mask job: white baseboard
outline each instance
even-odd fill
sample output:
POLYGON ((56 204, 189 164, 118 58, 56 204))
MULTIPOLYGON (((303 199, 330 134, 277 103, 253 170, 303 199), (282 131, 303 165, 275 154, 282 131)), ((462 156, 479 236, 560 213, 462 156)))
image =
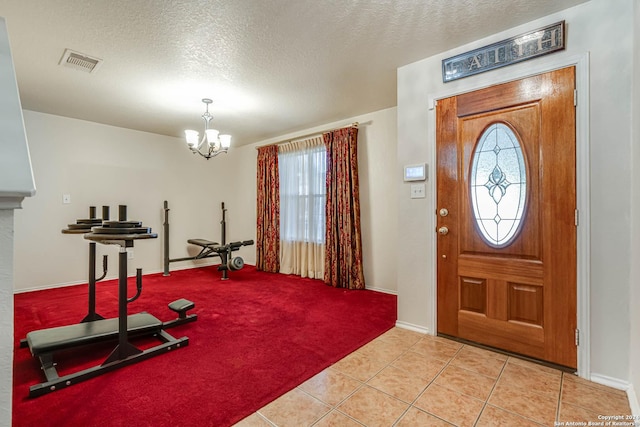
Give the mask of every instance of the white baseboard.
MULTIPOLYGON (((50 289, 61 288, 79 285, 86 285, 89 281, 85 278, 84 280, 71 282, 52 284, 14 290, 14 294, 18 294, 50 289)), ((188 265, 188 264, 177 266, 170 268, 170 273, 176 271, 200 268, 219 264, 220 261, 216 262, 209 260, 204 260, 194 264, 188 265)), ((158 274, 164 272, 164 268, 156 270, 146 271, 145 270, 144 275, 158 274)), ((110 274, 105 277, 101 282, 112 280, 117 280, 119 276, 110 274)), ((128 278, 135 277, 135 273, 128 275, 128 278)), ((250 265, 249 263, 244 265, 250 265)))
MULTIPOLYGON (((52 284, 28 288, 25 288, 14 290, 14 294, 24 293, 49 289, 61 288, 71 286, 82 285, 87 284, 87 280, 81 280, 72 282, 52 284)), ((196 264, 192 263, 190 264, 176 265, 170 268, 169 273, 179 271, 205 267, 219 264, 218 260, 214 261, 206 260, 199 260, 196 264)), ((397 295, 397 291, 383 288, 372 287, 368 287, 367 290, 379 292, 388 294, 397 295)), ((414 330, 418 332, 427 333, 422 327, 410 324, 406 324, 405 328, 414 330)), ((164 269, 159 269, 146 272, 143 274, 146 275, 164 273, 164 269)), ((118 279, 118 275, 109 275, 102 280, 105 281, 118 279)), ((255 266, 252 264, 245 263, 245 266, 255 266)), ((135 274, 127 276, 130 277, 135 277, 135 274)))
POLYGON ((628 389, 627 390, 627 394, 632 414, 633 415, 637 417, 640 417, 640 403, 636 394, 633 384, 630 384, 628 389))
POLYGON ((402 321, 396 321, 396 325, 397 327, 410 330, 424 334, 430 335, 434 335, 429 331, 429 329, 422 326, 417 325, 402 321))
MULTIPOLYGON (((70 282, 64 283, 52 284, 34 287, 18 289, 19 290, 14 290, 14 294, 18 294, 31 292, 50 289, 61 288, 85 284, 88 282, 85 280, 83 281, 70 282)), ((105 280, 110 280, 106 278, 105 280)))
POLYGON ((397 291, 387 289, 383 288, 373 287, 366 287, 366 290, 369 290, 384 293, 388 294, 397 295, 397 291))
POLYGON ((618 390, 627 391, 631 385, 629 382, 615 378, 599 374, 593 373, 590 376, 590 380, 596 383, 610 387, 618 390))
POLYGON ((591 374, 591 381, 603 385, 620 390, 625 391, 628 399, 631 411, 631 415, 640 416, 640 404, 632 383, 622 380, 598 374, 591 374))

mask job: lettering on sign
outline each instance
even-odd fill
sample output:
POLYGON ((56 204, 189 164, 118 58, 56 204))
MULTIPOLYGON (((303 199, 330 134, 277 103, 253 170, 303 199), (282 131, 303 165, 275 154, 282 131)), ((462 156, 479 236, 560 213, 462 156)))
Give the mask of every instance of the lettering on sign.
POLYGON ((447 82, 520 62, 563 49, 565 49, 564 20, 546 27, 455 56, 442 60, 443 82, 447 82))

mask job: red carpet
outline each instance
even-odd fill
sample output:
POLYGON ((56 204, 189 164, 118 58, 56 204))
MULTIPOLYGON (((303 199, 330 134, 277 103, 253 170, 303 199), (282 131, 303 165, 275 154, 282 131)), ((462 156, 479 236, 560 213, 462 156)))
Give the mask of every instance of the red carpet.
MULTIPOLYGON (((144 276, 142 297, 129 305, 129 313, 146 311, 165 321, 175 317, 166 305, 180 297, 196 302, 197 321, 167 330, 175 337, 188 336, 190 341, 187 347, 161 355, 37 398, 28 398, 29 386, 44 381, 38 361, 31 356, 28 348, 19 348, 18 343, 29 331, 79 322, 87 313, 87 289, 85 285, 15 295, 15 331, 13 413, 13 426, 229 426, 245 417, 392 327, 396 319, 396 296, 370 291, 347 291, 326 286, 320 281, 276 274, 258 272, 250 265, 242 270, 230 273, 230 281, 219 281, 220 273, 213 267, 177 271, 165 278, 161 274, 144 276)), ((101 363, 115 345, 99 345, 67 352, 56 357, 61 374, 101 363)), ((117 317, 117 282, 109 281, 97 283, 97 312, 106 317, 117 317)), ((135 294, 131 282, 129 295, 135 294)))

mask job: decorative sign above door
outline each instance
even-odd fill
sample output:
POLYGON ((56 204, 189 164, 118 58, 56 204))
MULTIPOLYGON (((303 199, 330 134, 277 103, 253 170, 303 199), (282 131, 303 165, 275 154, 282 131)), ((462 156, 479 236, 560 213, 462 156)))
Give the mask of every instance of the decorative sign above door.
POLYGON ((527 60, 556 51, 565 49, 564 20, 560 22, 480 48, 442 60, 442 70, 444 83, 527 60))

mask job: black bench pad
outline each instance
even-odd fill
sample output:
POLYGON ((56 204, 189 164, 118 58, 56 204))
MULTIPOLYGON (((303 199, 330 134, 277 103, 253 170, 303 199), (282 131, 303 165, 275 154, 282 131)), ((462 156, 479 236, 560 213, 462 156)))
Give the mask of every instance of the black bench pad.
MULTIPOLYGON (((41 330, 28 333, 26 337, 31 353, 35 356, 56 351, 94 343, 118 338, 119 318, 112 318, 41 330)), ((131 335, 142 334, 150 334, 161 331, 162 322, 151 314, 145 313, 138 313, 127 317, 128 330, 131 335)))
POLYGON ((182 298, 171 303, 168 306, 171 310, 178 313, 187 311, 195 307, 195 303, 186 299, 182 298))
POLYGON ((188 239, 188 243, 203 247, 217 246, 220 245, 216 242, 211 241, 203 239, 188 239))

